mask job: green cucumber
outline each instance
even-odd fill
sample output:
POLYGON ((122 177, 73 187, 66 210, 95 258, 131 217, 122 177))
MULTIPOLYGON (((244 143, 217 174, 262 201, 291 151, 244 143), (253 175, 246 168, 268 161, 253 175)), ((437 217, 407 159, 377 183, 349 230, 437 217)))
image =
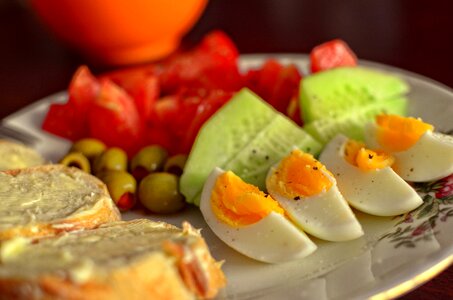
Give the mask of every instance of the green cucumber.
POLYGON ((407 99, 403 97, 400 97, 372 103, 359 107, 354 108, 347 112, 343 112, 329 118, 319 119, 312 122, 304 126, 304 129, 320 142, 325 144, 337 134, 342 133, 353 139, 359 140, 363 140, 364 136, 364 124, 373 120, 376 115, 383 113, 405 115, 407 111, 407 99))
POLYGON ((199 205, 201 191, 205 181, 213 168, 218 167, 227 170, 231 170, 247 182, 254 184, 264 189, 265 185, 265 177, 269 168, 290 152, 294 146, 316 155, 320 151, 321 145, 307 133, 283 115, 277 112, 269 105, 248 89, 244 88, 233 96, 231 100, 226 104, 203 125, 196 139, 189 156, 180 180, 180 191, 186 198, 187 202, 199 205))
POLYGON ((303 121, 307 124, 317 120, 329 118, 335 118, 344 112, 348 112, 355 109, 360 109, 364 106, 373 103, 402 96, 408 92, 409 88, 405 81, 396 76, 390 74, 361 67, 342 67, 320 72, 304 78, 301 83, 300 101, 303 121))

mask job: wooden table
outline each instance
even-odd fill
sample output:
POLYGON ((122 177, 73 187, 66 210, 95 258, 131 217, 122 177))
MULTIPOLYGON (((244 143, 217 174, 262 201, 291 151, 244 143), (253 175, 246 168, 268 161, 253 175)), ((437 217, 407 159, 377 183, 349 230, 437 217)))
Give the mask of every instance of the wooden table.
MULTIPOLYGON (((322 0, 315 1, 303 0, 250 0, 244 1, 212 0, 199 23, 185 38, 185 44, 195 43, 210 29, 221 29, 227 32, 233 39, 242 53, 270 52, 291 53, 307 53, 315 45, 333 38, 339 37, 347 41, 360 58, 380 62, 409 70, 431 78, 453 88, 453 19, 451 15, 453 11, 453 2, 448 0, 442 1, 402 0, 358 1, 346 0, 342 1, 322 0)), ((66 88, 71 76, 78 65, 85 63, 84 59, 52 38, 34 17, 26 5, 26 1, 0 1, 0 119, 40 98, 66 88)), ((453 266, 435 278, 400 299, 445 299, 453 297, 453 266)))

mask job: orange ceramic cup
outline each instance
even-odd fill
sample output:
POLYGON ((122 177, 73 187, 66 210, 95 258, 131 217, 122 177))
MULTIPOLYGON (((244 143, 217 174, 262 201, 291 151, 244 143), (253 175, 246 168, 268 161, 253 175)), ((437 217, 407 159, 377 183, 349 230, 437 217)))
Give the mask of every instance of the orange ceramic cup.
POLYGON ((41 18, 54 32, 57 36, 89 57, 97 63, 115 65, 133 64, 161 58, 169 54, 177 48, 183 35, 195 24, 206 6, 207 0, 31 0, 32 6, 41 18))

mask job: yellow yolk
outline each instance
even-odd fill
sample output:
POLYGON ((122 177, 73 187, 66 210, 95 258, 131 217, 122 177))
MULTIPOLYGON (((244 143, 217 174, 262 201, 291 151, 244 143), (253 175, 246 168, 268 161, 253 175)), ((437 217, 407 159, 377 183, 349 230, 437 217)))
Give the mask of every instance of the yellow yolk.
POLYGON ((383 152, 366 149, 364 144, 360 142, 352 140, 349 140, 345 146, 344 155, 346 161, 364 171, 375 170, 384 168, 392 165, 395 161, 394 157, 390 155, 383 152))
POLYGON ((403 117, 395 115, 379 115, 376 119, 377 124, 379 127, 377 136, 378 138, 378 142, 387 149, 394 151, 402 151, 406 150, 415 144, 425 132, 434 130, 433 126, 424 122, 419 119, 408 117, 403 117))
POLYGON ((297 200, 301 197, 306 197, 316 195, 329 189, 332 185, 331 181, 324 172, 328 172, 325 167, 310 154, 297 150, 293 150, 290 155, 283 159, 275 171, 268 180, 268 183, 283 196, 297 200))
POLYGON ((215 185, 211 194, 211 206, 214 213, 218 219, 231 226, 236 227, 252 224, 257 222, 273 211, 280 214, 285 213, 279 205, 272 197, 259 190, 257 187, 244 182, 232 172, 228 171, 219 176, 216 181, 215 185))

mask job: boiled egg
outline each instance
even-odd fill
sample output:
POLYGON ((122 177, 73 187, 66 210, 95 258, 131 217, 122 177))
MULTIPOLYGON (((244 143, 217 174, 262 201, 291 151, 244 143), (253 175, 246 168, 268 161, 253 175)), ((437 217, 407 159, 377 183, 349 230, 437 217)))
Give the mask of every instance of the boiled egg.
POLYGON ((218 237, 229 246, 239 252, 251 258, 268 263, 275 263, 288 261, 305 257, 315 251, 317 247, 306 234, 289 221, 285 216, 284 211, 276 201, 270 196, 261 191, 256 187, 245 182, 231 171, 225 171, 216 167, 209 176, 203 188, 200 204, 202 214, 207 224, 218 237))
POLYGON ((364 144, 353 140, 349 140, 346 136, 340 134, 331 140, 326 146, 318 159, 335 175, 339 190, 351 206, 363 212, 379 216, 392 216, 402 214, 410 211, 421 205, 423 201, 413 188, 399 176, 395 172, 391 167, 394 161, 394 157, 382 152, 378 152, 367 149, 364 144))
POLYGON ((318 238, 330 241, 345 241, 354 239, 363 235, 363 230, 348 204, 337 188, 336 181, 330 172, 318 161, 310 154, 302 152, 301 150, 295 149, 289 155, 285 157, 275 166, 270 169, 266 181, 266 186, 269 193, 283 208, 292 221, 299 226, 306 232, 318 238))
POLYGON ((395 158, 395 162, 392 169, 405 180, 415 182, 420 182, 436 180, 447 176, 453 172, 453 137, 435 132, 433 126, 424 122, 420 119, 408 117, 403 117, 395 115, 380 115, 376 117, 376 122, 368 124, 365 130, 365 139, 368 146, 373 149, 379 149, 392 154, 395 158))

